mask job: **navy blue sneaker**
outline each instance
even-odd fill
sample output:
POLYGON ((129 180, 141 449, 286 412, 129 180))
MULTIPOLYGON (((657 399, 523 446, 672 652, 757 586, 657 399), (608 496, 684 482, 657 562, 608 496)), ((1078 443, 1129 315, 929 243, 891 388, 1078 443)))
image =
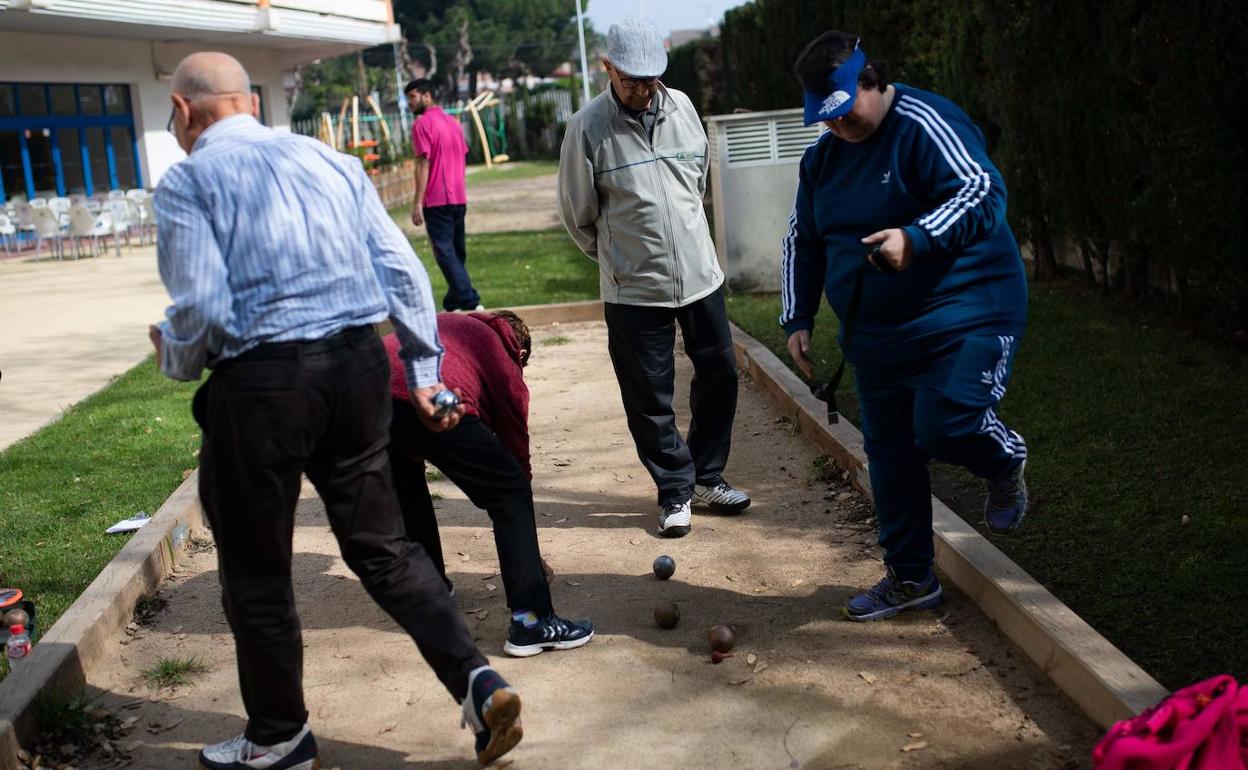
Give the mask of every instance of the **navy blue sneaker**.
POLYGON ((594 635, 593 624, 588 620, 569 621, 561 618, 552 612, 543 618, 538 619, 536 624, 527 628, 522 621, 512 618, 503 652, 515 657, 528 657, 537 655, 546 650, 567 650, 577 648, 589 643, 594 635))
POLYGON ((886 576, 871 589, 864 593, 851 597, 843 608, 843 614, 848 620, 861 621, 884 619, 908 610, 929 609, 939 605, 943 600, 941 585, 934 572, 929 570, 928 575, 920 582, 898 580, 893 570, 889 568, 886 576))
POLYGON ((1025 460, 1003 480, 987 482, 988 491, 984 513, 986 526, 993 534, 1011 534, 1019 531, 1029 507, 1029 496, 1024 478, 1025 460))
POLYGON ((482 666, 469 673, 468 692, 463 702, 463 726, 471 726, 475 734, 475 748, 478 761, 483 765, 489 764, 515 747, 521 740, 523 732, 520 722, 521 701, 518 695, 495 670, 488 666, 482 666))
POLYGON ((201 768, 208 770, 317 770, 320 766, 317 746, 309 725, 305 724, 301 731, 289 740, 275 745, 263 746, 253 743, 243 735, 215 745, 208 746, 201 750, 199 757, 201 768))

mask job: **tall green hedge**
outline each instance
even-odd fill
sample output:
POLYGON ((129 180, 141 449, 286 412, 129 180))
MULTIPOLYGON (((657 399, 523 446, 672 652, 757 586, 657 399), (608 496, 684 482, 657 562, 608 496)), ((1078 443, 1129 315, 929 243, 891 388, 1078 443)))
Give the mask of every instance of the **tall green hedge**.
POLYGON ((757 0, 727 12, 718 41, 700 41, 674 50, 666 82, 692 94, 706 114, 799 106, 802 96, 791 65, 803 45, 821 31, 834 28, 860 33, 870 56, 889 62, 895 80, 942 93, 962 106, 982 128, 1009 187, 1011 219, 1018 235, 1036 247, 1039 272, 1053 271, 1053 249, 1072 248, 1083 258, 1086 274, 1109 292, 1150 300, 1175 297, 1185 312, 1237 330, 1248 326, 1248 231, 1242 223, 1248 170, 1244 133, 1237 121, 1248 98, 1248 4, 1238 0, 1127 0, 1093 4, 1082 0, 879 0, 757 0))

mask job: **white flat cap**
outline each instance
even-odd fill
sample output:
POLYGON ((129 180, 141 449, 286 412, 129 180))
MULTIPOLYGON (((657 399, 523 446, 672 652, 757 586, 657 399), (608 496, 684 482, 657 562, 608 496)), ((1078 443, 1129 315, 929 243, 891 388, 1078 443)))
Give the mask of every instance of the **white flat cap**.
POLYGON ((644 78, 661 76, 667 68, 668 58, 662 35, 654 24, 646 19, 627 17, 612 23, 607 35, 607 60, 625 75, 644 78))

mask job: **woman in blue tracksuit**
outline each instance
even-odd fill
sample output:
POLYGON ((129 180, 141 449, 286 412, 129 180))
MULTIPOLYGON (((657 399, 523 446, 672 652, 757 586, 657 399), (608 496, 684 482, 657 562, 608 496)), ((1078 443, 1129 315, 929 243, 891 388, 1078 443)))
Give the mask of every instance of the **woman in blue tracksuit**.
POLYGON ((880 64, 868 60, 857 37, 832 30, 813 40, 798 57, 796 68, 805 90, 805 124, 823 121, 829 130, 807 150, 801 162, 795 207, 781 251, 782 316, 788 349, 807 377, 813 376, 809 342, 822 288, 841 322, 842 352, 855 369, 864 438, 887 574, 875 587, 848 600, 843 612, 852 620, 876 619, 941 603, 941 587, 932 569, 934 555, 928 462, 931 458, 964 466, 989 482, 985 518, 991 532, 1015 532, 1026 513, 1028 499, 1022 473, 1027 450, 1023 438, 1000 421, 995 409, 1004 393, 1026 318, 1026 280, 1018 246, 1006 222, 1006 191, 999 173, 986 154, 982 133, 956 105, 935 94, 888 82, 880 64))

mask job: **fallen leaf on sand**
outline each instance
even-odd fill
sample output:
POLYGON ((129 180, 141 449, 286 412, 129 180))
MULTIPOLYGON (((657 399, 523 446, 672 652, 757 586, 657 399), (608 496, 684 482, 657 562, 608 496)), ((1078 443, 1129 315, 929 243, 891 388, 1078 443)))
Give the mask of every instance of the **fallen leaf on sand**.
POLYGON ((569 580, 564 581, 570 586, 579 586, 582 584, 578 581, 577 581, 569 579, 569 580))
POLYGON ((563 523, 569 520, 567 517, 566 517, 558 519, 553 523, 558 524, 563 523))
POLYGON ((754 666, 753 673, 757 674, 760 673, 769 666, 764 662, 760 661, 754 666))
POLYGON ((497 586, 494 584, 486 584, 486 587, 488 591, 492 592, 497 590, 497 586))
POLYGON ((747 665, 753 666, 758 660, 757 655, 753 653, 749 653, 746 659, 747 665))
POLYGON ((921 732, 911 732, 907 733, 908 737, 917 739, 918 738, 922 738, 924 734, 921 732))
POLYGON ((483 608, 477 607, 479 608, 465 610, 463 614, 469 615, 473 615, 481 611, 483 608))
POLYGON ((552 517, 555 515, 552 513, 546 512, 542 512, 541 516, 542 515, 546 517, 552 517))
POLYGON ((385 724, 378 734, 386 733, 392 731, 397 727, 397 723, 393 722, 388 722, 390 723, 385 724))
POLYGON ((726 579, 731 582, 735 582, 735 579, 730 575, 725 575, 726 579))
POLYGON ((860 671, 857 675, 869 684, 874 684, 878 678, 873 674, 869 672, 865 671, 860 671))
POLYGON ((915 741, 917 742, 910 743, 902 747, 900 751, 906 753, 923 749, 928 746, 928 741, 915 741))
POLYGON ((752 678, 752 674, 736 679, 730 680, 730 685, 740 685, 748 681, 752 678))
POLYGON ((797 587, 804 583, 804 579, 799 578, 791 583, 791 587, 797 587))
POLYGON ((483 610, 476 616, 477 620, 484 620, 488 616, 489 612, 488 610, 483 610))

